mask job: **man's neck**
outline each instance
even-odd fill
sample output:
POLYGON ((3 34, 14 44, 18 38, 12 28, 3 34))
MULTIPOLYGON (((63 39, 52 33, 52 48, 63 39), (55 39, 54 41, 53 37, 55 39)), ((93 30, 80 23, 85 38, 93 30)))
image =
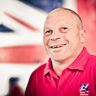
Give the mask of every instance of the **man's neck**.
POLYGON ((72 64, 72 62, 76 59, 83 49, 83 48, 80 50, 79 50, 78 54, 72 58, 69 58, 68 60, 68 58, 64 60, 60 61, 57 61, 52 59, 52 63, 53 69, 58 76, 61 76, 62 75, 62 71, 72 64))
POLYGON ((67 64, 69 63, 64 64, 66 63, 62 64, 61 63, 54 61, 52 61, 53 65, 52 64, 53 68, 53 69, 58 76, 60 77, 62 73, 62 71, 68 67, 71 63, 67 64))

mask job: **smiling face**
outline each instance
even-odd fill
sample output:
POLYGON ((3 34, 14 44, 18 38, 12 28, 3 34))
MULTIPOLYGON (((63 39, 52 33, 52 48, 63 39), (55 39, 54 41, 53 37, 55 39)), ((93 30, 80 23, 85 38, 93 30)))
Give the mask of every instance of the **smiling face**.
POLYGON ((77 16, 75 16, 72 12, 64 10, 58 10, 50 14, 47 18, 46 23, 45 21, 44 32, 44 39, 43 37, 45 47, 48 53, 53 59, 54 60, 61 62, 62 61, 69 60, 69 61, 75 58, 79 54, 83 47, 84 35, 84 31, 82 29, 81 25, 82 25, 80 21, 77 16))

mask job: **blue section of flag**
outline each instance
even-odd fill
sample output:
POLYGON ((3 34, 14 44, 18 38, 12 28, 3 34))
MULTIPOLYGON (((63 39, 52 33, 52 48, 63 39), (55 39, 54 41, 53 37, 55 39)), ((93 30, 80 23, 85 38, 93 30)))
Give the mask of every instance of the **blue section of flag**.
POLYGON ((0 24, 0 34, 2 32, 6 33, 10 32, 14 32, 15 31, 2 24, 0 24))
POLYGON ((41 9, 47 12, 48 12, 54 9, 55 8, 64 6, 63 5, 63 1, 65 0, 18 0, 25 3, 31 6, 33 6, 41 9))

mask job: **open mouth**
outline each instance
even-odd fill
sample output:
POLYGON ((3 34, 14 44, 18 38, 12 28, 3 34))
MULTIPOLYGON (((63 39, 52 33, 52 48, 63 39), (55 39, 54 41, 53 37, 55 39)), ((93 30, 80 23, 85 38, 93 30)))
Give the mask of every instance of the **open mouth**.
POLYGON ((66 45, 67 44, 63 44, 59 45, 49 46, 49 48, 55 49, 56 48, 60 48, 66 45))

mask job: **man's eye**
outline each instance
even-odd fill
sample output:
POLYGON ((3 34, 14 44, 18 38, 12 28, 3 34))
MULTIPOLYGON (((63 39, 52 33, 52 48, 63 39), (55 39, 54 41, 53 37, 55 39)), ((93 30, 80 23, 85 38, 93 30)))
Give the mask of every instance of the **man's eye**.
POLYGON ((69 29, 67 27, 63 27, 64 30, 69 29))
POLYGON ((52 30, 47 30, 46 32, 45 30, 45 35, 49 35, 52 34, 52 30))
POLYGON ((68 30, 68 28, 66 27, 62 27, 61 30, 61 32, 67 32, 68 30))

